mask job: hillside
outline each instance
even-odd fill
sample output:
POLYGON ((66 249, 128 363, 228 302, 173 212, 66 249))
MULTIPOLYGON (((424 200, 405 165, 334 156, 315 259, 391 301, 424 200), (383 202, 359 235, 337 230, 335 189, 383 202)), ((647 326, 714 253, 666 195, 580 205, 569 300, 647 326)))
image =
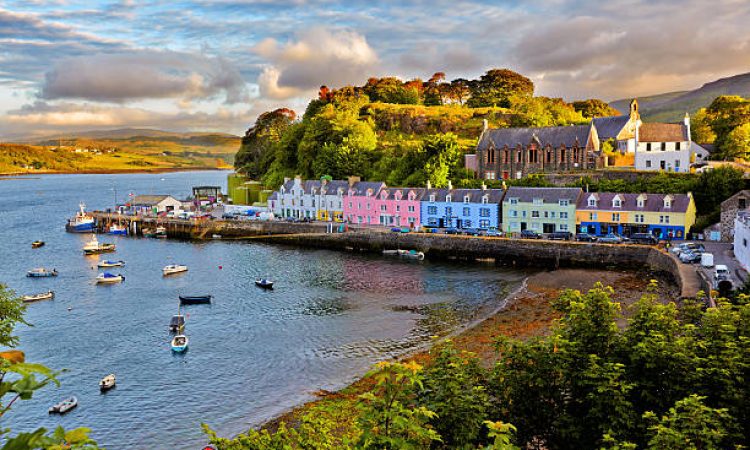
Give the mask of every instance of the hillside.
MULTIPOLYGON (((689 91, 674 92, 638 98, 643 118, 650 121, 676 122, 682 118, 686 111, 693 114, 699 109, 707 106, 717 97, 723 95, 736 95, 744 97, 750 97, 750 72, 707 83, 697 89, 689 91)), ((610 102, 611 106, 622 111, 626 110, 630 99, 622 99, 610 102)))

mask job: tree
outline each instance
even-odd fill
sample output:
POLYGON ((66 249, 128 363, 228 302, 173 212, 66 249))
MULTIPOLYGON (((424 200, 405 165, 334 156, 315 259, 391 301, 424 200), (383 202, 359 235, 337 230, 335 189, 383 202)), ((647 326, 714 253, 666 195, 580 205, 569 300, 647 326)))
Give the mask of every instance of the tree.
POLYGON ((445 80, 445 74, 442 72, 436 72, 428 81, 424 83, 424 105, 439 105, 443 104, 443 96, 441 90, 441 82, 445 80))
POLYGON ((572 104, 573 108, 585 118, 590 119, 596 117, 616 116, 622 114, 617 109, 613 108, 603 101, 599 99, 588 99, 586 100, 574 101, 572 104))
POLYGON ((705 397, 692 395, 675 403, 674 407, 670 408, 668 413, 660 418, 655 413, 651 412, 644 414, 644 419, 652 424, 647 429, 652 436, 648 443, 650 449, 694 450, 692 449, 713 450, 727 448, 722 442, 727 434, 725 423, 729 418, 727 410, 711 408, 704 405, 705 397))
POLYGON ((288 108, 280 108, 275 110, 262 113, 257 119, 253 127, 248 130, 242 140, 240 149, 235 157, 235 168, 239 171, 245 173, 252 178, 259 178, 267 172, 272 162, 274 155, 274 146, 280 142, 285 130, 295 121, 296 113, 288 108))
POLYGON ((457 103, 462 106, 466 101, 470 94, 470 83, 467 79, 459 78, 451 81, 447 89, 448 94, 448 98, 452 101, 457 103))
POLYGON ((532 97, 523 95, 521 96, 514 96, 510 99, 513 115, 511 118, 511 125, 515 127, 537 127, 560 126, 575 124, 585 123, 586 121, 583 116, 560 98, 532 97))
POLYGON ((716 135, 711 127, 707 113, 705 108, 701 108, 695 113, 691 119, 691 140, 700 144, 713 144, 716 138, 716 135))
POLYGON ((705 121, 701 114, 700 123, 708 125, 715 136, 715 142, 718 152, 713 157, 720 159, 727 159, 735 157, 735 155, 743 153, 742 143, 744 138, 744 131, 738 132, 739 136, 735 136, 731 143, 729 136, 732 131, 741 126, 750 122, 750 99, 746 99, 738 96, 719 96, 705 110, 705 121))
POLYGON ((722 152, 725 158, 738 158, 746 160, 750 158, 750 121, 734 128, 733 130, 729 132, 724 141, 722 152))
POLYGON ((433 186, 438 187, 442 187, 446 186, 450 178, 451 172, 457 169, 461 158, 461 154, 457 136, 451 133, 428 136, 424 139, 421 151, 424 163, 424 174, 433 186))
POLYGON ((471 97, 468 102, 469 107, 497 106, 507 108, 511 106, 511 97, 529 97, 533 95, 534 89, 534 84, 530 79, 509 69, 493 69, 488 71, 477 80, 470 85, 471 97))

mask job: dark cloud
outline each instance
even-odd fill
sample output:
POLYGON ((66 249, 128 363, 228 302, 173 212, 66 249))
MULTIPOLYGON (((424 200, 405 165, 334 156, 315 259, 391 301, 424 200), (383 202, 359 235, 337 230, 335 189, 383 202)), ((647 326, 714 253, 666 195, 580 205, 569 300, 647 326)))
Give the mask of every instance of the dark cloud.
POLYGON ((185 100, 196 100, 214 98, 223 93, 228 104, 248 100, 244 79, 227 59, 169 51, 138 50, 113 54, 99 54, 65 59, 57 64, 45 77, 40 96, 46 99, 82 99, 96 101, 119 102, 147 99, 174 98, 185 100))

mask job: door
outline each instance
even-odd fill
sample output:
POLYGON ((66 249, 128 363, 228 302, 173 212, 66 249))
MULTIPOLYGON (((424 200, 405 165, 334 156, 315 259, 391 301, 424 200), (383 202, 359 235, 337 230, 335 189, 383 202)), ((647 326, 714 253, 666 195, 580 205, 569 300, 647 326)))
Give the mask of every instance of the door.
POLYGON ((543 233, 553 233, 555 230, 555 224, 553 223, 543 223, 543 233))
POLYGON ((439 219, 439 225, 438 223, 439 228, 444 228, 445 226, 445 220, 442 218, 439 219))
POLYGON ((520 225, 521 231, 523 231, 527 229, 527 223, 525 222, 521 222, 520 225))
POLYGON ((457 223, 456 227, 460 229, 461 227, 462 229, 462 221, 461 219, 457 219, 457 223))

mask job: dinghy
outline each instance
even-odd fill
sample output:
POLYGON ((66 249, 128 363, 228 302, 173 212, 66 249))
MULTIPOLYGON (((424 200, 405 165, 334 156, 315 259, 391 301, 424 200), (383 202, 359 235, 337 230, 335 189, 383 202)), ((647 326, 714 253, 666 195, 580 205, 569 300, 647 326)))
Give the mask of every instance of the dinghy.
POLYGON ((46 277, 55 277, 59 274, 55 269, 49 270, 45 268, 36 268, 28 271, 26 276, 31 278, 46 277))
POLYGON ((383 250, 383 255, 388 256, 394 256, 399 255, 399 250, 383 250))
POLYGON ((32 242, 31 246, 33 247, 31 248, 39 248, 45 245, 45 243, 46 242, 37 240, 37 241, 32 242))
POLYGON ((179 308, 178 310, 178 314, 173 316, 170 321, 169 328, 170 332, 178 333, 184 327, 185 323, 185 317, 179 313, 179 308))
POLYGON ((109 272, 105 272, 100 274, 96 278, 96 283, 101 284, 109 284, 118 283, 124 281, 125 277, 120 274, 115 275, 109 272))
POLYGON ((207 304, 211 303, 212 295, 187 296, 180 295, 179 298, 181 304, 207 304))
POLYGON ((22 301, 25 303, 30 303, 45 300, 49 300, 54 298, 54 292, 50 290, 49 292, 32 295, 27 295, 22 297, 22 301))
POLYGON ((92 234, 91 240, 84 245, 83 250, 84 254, 91 255, 109 252, 114 252, 116 248, 115 244, 109 243, 99 243, 95 235, 92 234))
POLYGON ((165 266, 162 270, 163 274, 163 276, 167 276, 175 274, 182 273, 188 271, 188 267, 184 265, 179 265, 171 264, 173 265, 169 265, 165 266))
POLYGON ((179 334, 174 337, 171 342, 171 347, 173 352, 181 353, 187 350, 189 341, 187 336, 183 334, 179 334))
POLYGON ((115 261, 113 260, 104 260, 99 262, 97 266, 100 268, 120 267, 125 265, 125 262, 122 260, 115 261))
POLYGON ((115 374, 110 374, 106 376, 99 382, 100 391, 106 391, 115 387, 116 383, 116 379, 115 374))
POLYGON ((410 250, 408 251, 402 251, 404 252, 399 255, 407 259, 424 260, 425 256, 424 252, 419 252, 415 250, 410 250))
POLYGON ((274 282, 270 280, 266 279, 256 279, 255 282, 256 286, 260 287, 264 289, 273 289, 273 286, 274 282))
POLYGON ((52 414, 52 413, 65 414, 78 405, 78 400, 74 395, 54 405, 49 408, 49 413, 52 414))

